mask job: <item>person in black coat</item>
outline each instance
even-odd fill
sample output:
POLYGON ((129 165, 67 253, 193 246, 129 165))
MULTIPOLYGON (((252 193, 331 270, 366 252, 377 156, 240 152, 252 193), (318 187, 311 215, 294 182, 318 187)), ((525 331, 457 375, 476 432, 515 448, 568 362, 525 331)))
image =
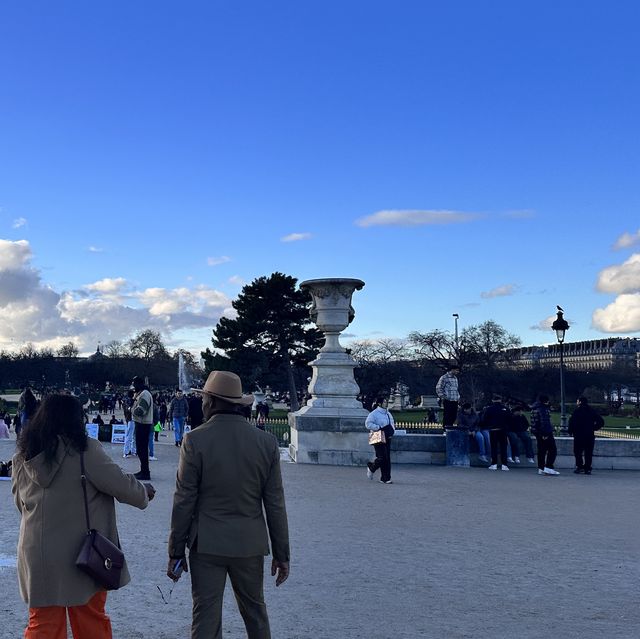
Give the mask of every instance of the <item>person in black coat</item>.
POLYGON ((190 428, 193 430, 203 423, 203 419, 202 397, 196 394, 192 394, 188 396, 188 415, 190 428))
POLYGON ((498 466, 497 461, 499 452, 501 460, 501 470, 508 471, 507 460, 507 434, 511 420, 511 413, 507 407, 502 403, 502 396, 494 394, 492 398, 492 403, 484 409, 480 421, 481 429, 489 430, 491 453, 491 464, 488 470, 497 470, 498 466))
POLYGON ((589 405, 586 397, 582 396, 577 399, 577 406, 570 418, 568 426, 569 434, 574 436, 574 452, 576 463, 575 474, 591 474, 592 466, 592 460, 595 442, 595 431, 600 429, 604 424, 603 418, 589 405))

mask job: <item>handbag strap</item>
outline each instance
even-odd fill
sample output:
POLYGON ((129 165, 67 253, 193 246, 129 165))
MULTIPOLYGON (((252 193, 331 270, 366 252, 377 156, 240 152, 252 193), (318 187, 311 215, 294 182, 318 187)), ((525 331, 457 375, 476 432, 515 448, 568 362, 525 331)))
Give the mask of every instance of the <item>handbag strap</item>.
POLYGON ((82 451, 80 454, 81 470, 81 481, 83 490, 84 500, 84 506, 86 519, 87 529, 87 533, 89 533, 91 529, 89 515, 88 503, 86 485, 86 477, 84 461, 84 454, 82 451))

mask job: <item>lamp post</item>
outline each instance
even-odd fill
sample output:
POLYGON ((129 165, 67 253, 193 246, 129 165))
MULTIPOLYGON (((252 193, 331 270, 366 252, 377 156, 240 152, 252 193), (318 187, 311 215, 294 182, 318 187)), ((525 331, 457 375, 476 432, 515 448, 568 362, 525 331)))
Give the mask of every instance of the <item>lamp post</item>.
MULTIPOLYGON (((454 319, 455 331, 455 343, 456 351, 458 348, 458 324, 459 314, 455 313, 453 315, 454 319)), ((457 354, 456 352, 456 356, 457 358, 457 354)))
POLYGON ((562 310, 558 306, 557 317, 552 325, 552 329, 556 332, 556 336, 560 347, 560 383, 561 405, 561 430, 566 432, 567 420, 565 406, 564 373, 564 363, 563 354, 565 335, 566 331, 570 328, 568 322, 564 319, 562 310))

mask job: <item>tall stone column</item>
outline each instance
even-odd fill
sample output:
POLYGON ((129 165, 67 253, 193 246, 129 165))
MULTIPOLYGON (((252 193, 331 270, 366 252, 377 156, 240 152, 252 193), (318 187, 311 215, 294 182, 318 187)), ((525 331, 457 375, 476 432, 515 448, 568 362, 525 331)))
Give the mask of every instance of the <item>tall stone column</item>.
POLYGON ((368 413, 357 399, 359 389, 353 374, 356 363, 339 342, 340 334, 356 316, 351 303, 353 292, 363 288, 364 282, 358 279, 336 278, 305 280, 299 287, 308 291, 312 298, 311 319, 325 335, 325 343, 318 356, 311 364, 313 372, 309 388, 311 398, 306 405, 298 411, 289 415, 291 434, 290 453, 293 460, 299 463, 318 463, 342 465, 363 465, 370 454, 364 422, 368 413))

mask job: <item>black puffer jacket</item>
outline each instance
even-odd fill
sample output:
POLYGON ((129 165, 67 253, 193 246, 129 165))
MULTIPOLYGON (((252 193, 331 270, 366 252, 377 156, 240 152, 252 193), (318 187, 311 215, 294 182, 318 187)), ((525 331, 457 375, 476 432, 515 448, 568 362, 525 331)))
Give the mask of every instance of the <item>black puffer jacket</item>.
POLYGON ((488 430, 508 430, 509 428, 511 417, 511 412, 505 405, 500 402, 494 402, 484 409, 480 420, 481 428, 488 430))

